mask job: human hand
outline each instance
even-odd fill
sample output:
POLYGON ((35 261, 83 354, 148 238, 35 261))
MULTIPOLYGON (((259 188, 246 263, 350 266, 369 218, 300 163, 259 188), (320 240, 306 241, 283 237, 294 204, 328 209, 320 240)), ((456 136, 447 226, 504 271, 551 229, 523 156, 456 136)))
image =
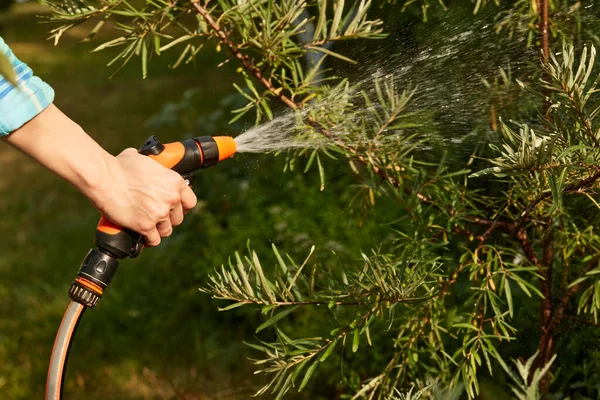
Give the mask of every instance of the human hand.
POLYGON ((141 155, 134 149, 130 148, 125 150, 116 157, 112 157, 107 161, 108 171, 105 178, 96 188, 92 188, 88 196, 96 208, 114 223, 142 234, 145 238, 147 246, 157 246, 163 237, 167 237, 171 235, 173 227, 181 224, 185 214, 195 206, 197 201, 195 194, 179 174, 164 167, 154 160, 146 156, 141 155))
POLYGON ((172 232, 172 227, 181 224, 184 214, 196 205, 197 200, 195 195, 179 174, 164 167, 151 158, 138 154, 135 149, 127 149, 116 157, 109 154, 84 132, 82 128, 70 119, 52 104, 30 121, 8 136, 7 141, 39 162, 53 172, 66 180, 83 193, 92 203, 99 210, 114 223, 144 235, 147 245, 156 247, 160 242, 160 238, 169 236, 172 232))

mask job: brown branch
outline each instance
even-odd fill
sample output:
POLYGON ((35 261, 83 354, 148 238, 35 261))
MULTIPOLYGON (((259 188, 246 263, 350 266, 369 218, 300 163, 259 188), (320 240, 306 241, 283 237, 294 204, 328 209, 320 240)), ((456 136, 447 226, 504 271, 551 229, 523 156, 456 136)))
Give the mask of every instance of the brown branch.
MULTIPOLYGON (((539 34, 542 45, 542 59, 545 64, 549 61, 549 49, 550 45, 549 38, 549 0, 537 0, 538 13, 539 13, 541 20, 539 27, 539 34)), ((548 114, 551 104, 549 97, 549 90, 545 89, 544 92, 543 110, 543 114, 546 115, 546 119, 550 120, 551 118, 548 114)))
MULTIPOLYGON (((552 356, 554 340, 554 325, 553 320, 557 320, 552 317, 553 307, 552 286, 553 284, 552 275, 554 252, 554 241, 553 228, 549 227, 543 240, 543 266, 540 271, 543 278, 540 282, 540 290, 544 296, 541 301, 540 312, 540 319, 541 339, 538 346, 539 354, 530 373, 530 379, 532 379, 534 371, 544 366, 548 363, 552 356)), ((545 385, 542 382, 542 393, 546 393, 549 388, 545 387, 549 384, 549 380, 545 385)))
POLYGON ((592 140, 597 147, 600 147, 600 142, 594 133, 589 121, 585 117, 581 108, 577 104, 572 92, 561 82, 561 86, 563 91, 567 94, 570 102, 578 117, 580 121, 583 125, 588 135, 592 140))
POLYGON ((566 317, 572 320, 580 322, 584 324, 598 328, 600 328, 600 324, 590 321, 584 318, 579 317, 570 315, 569 315, 566 317))
MULTIPOLYGON (((264 87, 278 98, 289 107, 294 110, 301 108, 301 105, 296 103, 286 96, 280 88, 276 88, 267 80, 259 69, 253 65, 248 56, 243 54, 238 46, 233 43, 227 34, 213 19, 206 8, 199 4, 199 0, 192 0, 192 5, 211 27, 215 32, 219 38, 229 49, 234 56, 250 74, 252 74, 264 87)), ((328 130, 320 128, 320 131, 327 137, 335 142, 339 146, 348 151, 363 164, 371 167, 374 173, 397 188, 402 185, 399 180, 391 176, 383 169, 373 163, 368 161, 359 153, 357 149, 347 145, 341 141, 336 139, 328 130)), ((432 201, 422 194, 417 192, 416 196, 420 201, 431 205, 432 201)), ((414 193, 411 189, 404 185, 403 190, 410 195, 414 193)), ((316 125, 316 122, 312 118, 308 117, 309 124, 316 125)))
POLYGON ((275 88, 271 82, 264 77, 261 70, 254 65, 247 55, 243 54, 237 46, 235 46, 229 37, 213 19, 207 9, 200 4, 199 0, 192 0, 192 5, 215 32, 222 43, 226 45, 234 56, 250 74, 254 76, 264 87, 272 93, 290 108, 295 109, 299 108, 299 105, 286 96, 283 92, 282 88, 275 88))
POLYGON ((522 248, 530 262, 534 265, 539 265, 538 259, 528 239, 526 229, 521 228, 516 231, 515 236, 522 248))
POLYGON ((543 249, 543 257, 542 264, 544 267, 541 273, 544 278, 541 282, 541 291, 544 296, 542 300, 542 307, 540 319, 543 326, 547 326, 550 322, 552 309, 552 270, 554 254, 554 246, 553 239, 554 241, 553 227, 549 227, 542 243, 543 249))
POLYGON ((510 223, 498 221, 493 221, 478 217, 466 216, 466 219, 481 225, 486 225, 490 227, 484 234, 490 234, 496 229, 503 229, 514 237, 518 241, 531 264, 535 265, 539 265, 539 261, 528 238, 526 230, 522 227, 520 227, 514 223, 510 223))
POLYGON ((538 0, 538 8, 541 4, 541 9, 537 9, 542 19, 540 26, 540 33, 542 44, 542 52, 544 60, 548 62, 549 56, 549 0, 538 0))
MULTIPOLYGON (((590 186, 597 181, 600 177, 600 169, 596 167, 597 168, 596 173, 589 177, 577 182, 572 183, 566 186, 563 192, 575 192, 590 186)), ((550 192, 546 192, 536 198, 521 214, 521 219, 518 226, 522 226, 522 225, 526 218, 533 208, 546 199, 550 198, 553 194, 550 192)))
MULTIPOLYGON (((211 16, 206 7, 202 6, 198 0, 192 0, 192 5, 205 20, 215 32, 218 37, 229 49, 234 56, 250 74, 254 76, 264 87, 289 107, 294 110, 301 108, 301 104, 296 103, 286 96, 280 88, 276 88, 267 80, 259 69, 253 65, 248 56, 243 54, 238 46, 233 43, 227 34, 211 16)), ((371 159, 367 160, 356 148, 348 145, 334 136, 330 131, 320 126, 309 116, 308 121, 312 126, 317 126, 321 133, 349 153, 364 165, 370 167, 373 172, 385 181, 397 188, 401 187, 405 194, 416 196, 420 202, 432 206, 440 211, 445 212, 442 208, 434 204, 433 200, 428 197, 404 184, 397 178, 390 175, 385 169, 380 167, 371 159)), ((511 232, 521 245, 531 263, 537 265, 537 259, 528 241, 525 229, 517 229, 516 225, 504 222, 496 222, 469 215, 463 217, 468 221, 481 225, 489 225, 490 227, 484 234, 484 239, 496 229, 503 228, 511 232)))
MULTIPOLYGON (((212 299, 232 301, 236 303, 243 303, 247 305, 272 305, 278 307, 301 306, 308 306, 315 305, 317 306, 329 304, 329 301, 325 300, 288 301, 276 301, 272 302, 255 299, 246 299, 227 297, 213 296, 212 299)), ((375 301, 336 301, 330 304, 338 306, 360 306, 371 305, 376 303, 389 302, 392 304, 396 304, 406 302, 416 301, 418 299, 409 297, 405 298, 402 298, 398 296, 393 296, 391 297, 384 297, 375 301)), ((375 292, 366 292, 356 297, 365 297, 378 294, 375 292)))
MULTIPOLYGON (((576 292, 580 289, 584 282, 581 282, 567 289, 566 293, 562 297, 560 303, 558 304, 550 322, 549 328, 554 329, 559 325, 562 320, 565 311, 571 299, 576 292)), ((593 258, 587 265, 583 273, 583 275, 587 274, 591 270, 597 265, 597 258, 593 258)))

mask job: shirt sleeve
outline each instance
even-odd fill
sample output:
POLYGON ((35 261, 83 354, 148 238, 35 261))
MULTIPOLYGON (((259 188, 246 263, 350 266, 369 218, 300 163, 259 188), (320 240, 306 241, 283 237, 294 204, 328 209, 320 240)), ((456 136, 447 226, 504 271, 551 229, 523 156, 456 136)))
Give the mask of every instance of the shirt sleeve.
POLYGON ((0 74, 0 136, 8 134, 16 130, 36 116, 53 102, 54 98, 54 90, 46 83, 39 78, 33 75, 33 70, 24 63, 17 59, 3 39, 0 36, 0 51, 7 56, 16 74, 18 86, 14 86, 0 74))

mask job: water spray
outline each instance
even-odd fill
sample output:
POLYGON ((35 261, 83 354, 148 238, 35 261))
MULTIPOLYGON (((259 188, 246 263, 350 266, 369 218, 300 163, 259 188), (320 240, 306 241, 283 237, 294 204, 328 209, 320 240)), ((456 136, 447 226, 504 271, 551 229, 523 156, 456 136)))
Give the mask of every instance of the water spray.
MULTIPOLYGON (((86 309, 95 307, 115 274, 120 260, 137 257, 144 247, 142 235, 115 224, 103 216, 97 226, 95 240, 96 248, 92 248, 83 261, 77 276, 71 285, 69 291, 70 302, 64 315, 57 334, 52 352, 47 378, 45 400, 60 400, 62 396, 63 383, 69 349, 76 329, 86 309)), ((232 137, 224 136, 204 136, 166 144, 162 144, 156 136, 151 136, 139 150, 139 153, 147 156, 180 174, 189 186, 193 183, 196 171, 210 167, 234 155, 237 150, 236 143, 232 137)))

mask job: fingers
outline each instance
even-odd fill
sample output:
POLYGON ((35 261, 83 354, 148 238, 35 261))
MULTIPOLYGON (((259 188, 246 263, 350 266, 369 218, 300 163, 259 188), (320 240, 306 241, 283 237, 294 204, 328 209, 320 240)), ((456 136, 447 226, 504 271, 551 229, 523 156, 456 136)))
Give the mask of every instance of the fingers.
POLYGON ((162 238, 169 237, 173 232, 173 227, 178 226, 183 222, 185 214, 195 206, 197 202, 196 194, 183 182, 180 192, 170 199, 171 209, 169 213, 163 217, 161 217, 156 225, 155 229, 145 235, 148 246, 157 246, 160 242, 162 238))
POLYGON ((182 224, 185 214, 195 206, 197 202, 196 196, 183 179, 178 173, 162 166, 157 162, 139 154, 132 148, 128 148, 116 157, 110 167, 109 179, 105 180, 108 187, 101 201, 95 204, 100 211, 118 225, 131 229, 143 235, 148 246, 157 246, 161 241, 161 237, 169 237, 173 231, 173 227, 182 224))
POLYGON ((162 237, 167 237, 171 235, 173 231, 173 228, 170 219, 166 219, 161 221, 157 224, 156 228, 161 238, 162 237))
POLYGON ((170 221, 172 226, 178 226, 183 222, 184 216, 184 210, 182 206, 182 203, 179 203, 171 210, 170 215, 170 221))
POLYGON ((188 185, 184 185, 181 190, 180 195, 180 203, 183 209, 184 214, 185 214, 196 206, 197 202, 197 198, 195 194, 192 189, 188 185))
POLYGON ((144 234, 145 244, 150 247, 158 246, 159 245, 161 241, 161 237, 157 229, 155 228, 144 232, 144 234))

